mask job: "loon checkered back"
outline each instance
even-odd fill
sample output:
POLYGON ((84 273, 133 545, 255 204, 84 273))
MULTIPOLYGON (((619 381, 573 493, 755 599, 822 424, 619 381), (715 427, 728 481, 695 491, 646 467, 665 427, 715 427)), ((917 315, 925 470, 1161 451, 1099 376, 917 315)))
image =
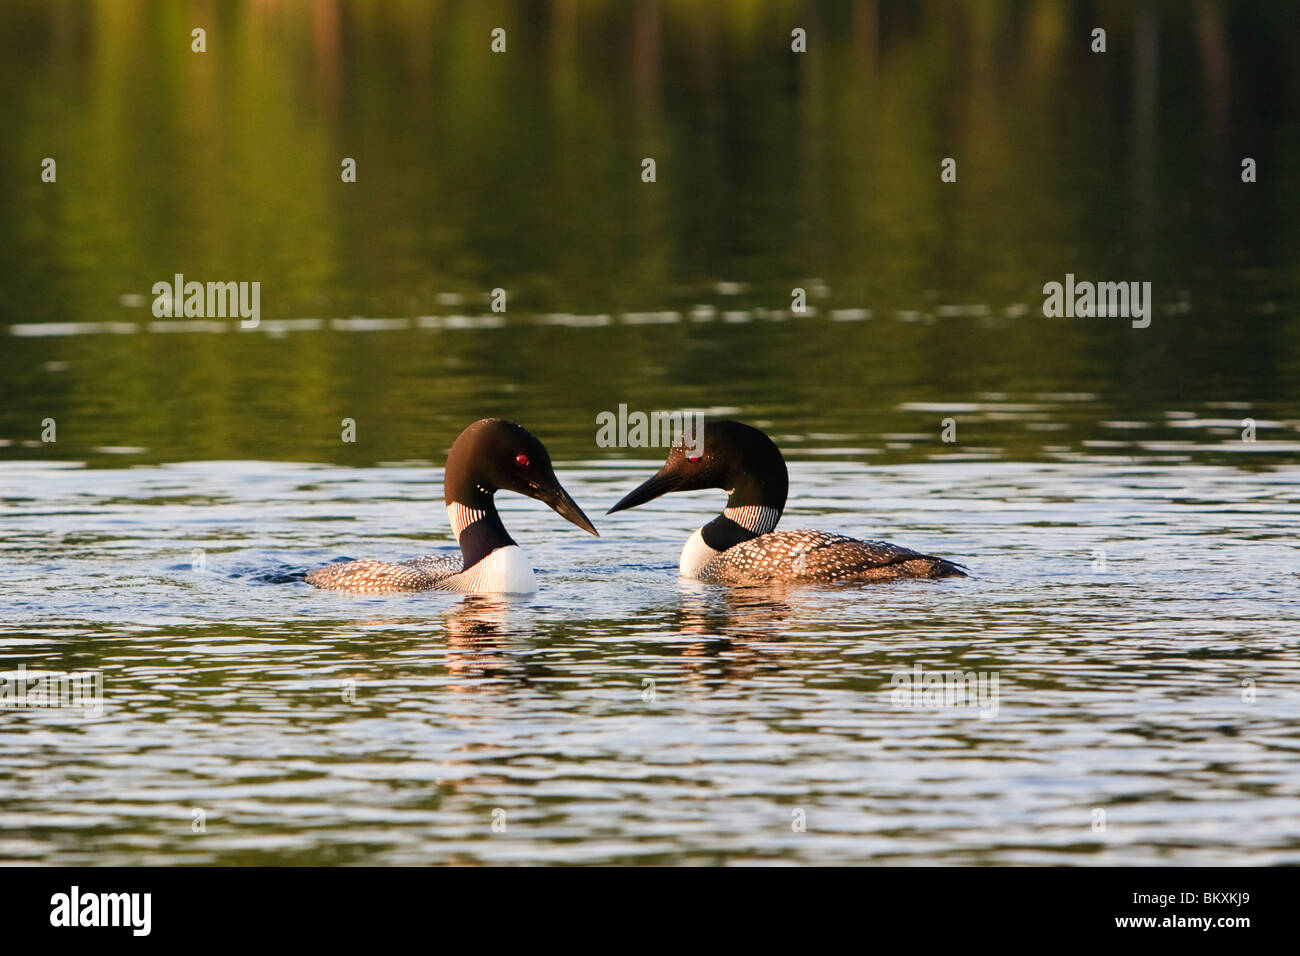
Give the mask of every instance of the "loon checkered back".
POLYGON ((882 541, 866 541, 832 533, 809 530, 771 532, 727 548, 699 569, 695 575, 700 581, 723 584, 757 584, 781 581, 801 582, 882 581, 905 577, 934 578, 965 575, 961 567, 951 562, 882 541))
POLYGON ((321 589, 343 590, 359 593, 385 593, 439 589, 452 589, 445 582, 465 569, 461 554, 449 555, 429 555, 394 563, 371 560, 358 560, 332 564, 310 571, 306 578, 307 582, 321 589))

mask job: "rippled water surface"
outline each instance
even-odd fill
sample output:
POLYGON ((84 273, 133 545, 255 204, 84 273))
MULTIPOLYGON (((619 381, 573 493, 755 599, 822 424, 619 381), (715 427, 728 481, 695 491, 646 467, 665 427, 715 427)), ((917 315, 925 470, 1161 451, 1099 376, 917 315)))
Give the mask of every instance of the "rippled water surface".
POLYGON ((0 677, 90 670, 102 675, 103 716, 0 706, 0 863, 1300 863, 1300 610, 1296 528, 1300 486, 1300 8, 1295 3, 838 0, 441 0, 54 3, 3 0, 0 20, 0 677), (967 580, 732 592, 677 581, 681 543, 722 505, 721 494, 672 495, 608 518, 603 512, 657 467, 661 454, 597 441, 598 415, 691 409, 763 427, 792 462, 792 500, 783 524, 888 539, 968 564, 967 580), (435 593, 360 598, 311 590, 300 572, 340 556, 400 559, 452 546, 440 486, 446 449, 467 423, 502 415, 535 432, 603 536, 589 537, 536 502, 503 494, 504 521, 539 569, 536 595, 506 602, 435 593), (1052 315, 1045 288, 1075 279, 1149 290, 1126 316, 1052 315), (988 708, 904 699, 902 678, 983 674, 988 708), (259 289, 257 322, 186 291, 181 281, 259 289), (1110 45, 1092 52, 1099 15, 1110 45))
MULTIPOLYGON (((1116 461, 1035 465, 974 462, 867 467, 855 462, 794 462, 787 527, 811 526, 887 538, 964 561, 975 572, 968 580, 735 591, 678 582, 674 568, 681 541, 721 503, 716 494, 679 495, 597 521, 604 537, 591 539, 535 502, 502 494, 503 518, 540 571, 536 596, 502 601, 437 593, 355 598, 262 579, 342 555, 400 557, 449 546, 437 468, 356 468, 238 462, 101 470, 11 462, 0 467, 0 657, 6 670, 102 671, 105 712, 0 710, 0 859, 68 863, 601 862, 1300 863, 1300 615, 1294 530, 1300 499, 1300 468, 1250 472, 1211 464, 1116 461), (965 707, 893 707, 891 678, 918 666, 998 675, 996 715, 965 707)), ((651 463, 560 463, 561 478, 594 517, 655 466, 651 463)))

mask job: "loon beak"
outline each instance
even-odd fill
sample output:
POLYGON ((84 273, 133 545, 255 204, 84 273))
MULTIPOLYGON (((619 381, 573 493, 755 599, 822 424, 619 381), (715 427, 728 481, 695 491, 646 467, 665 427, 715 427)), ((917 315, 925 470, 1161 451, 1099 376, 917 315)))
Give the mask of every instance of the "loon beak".
POLYGON ((679 476, 661 470, 623 498, 609 510, 608 514, 638 506, 669 492, 676 490, 679 483, 679 476))
POLYGON ((530 494, 548 505, 558 514, 570 522, 595 536, 599 536, 597 530, 570 495, 565 491, 553 474, 545 485, 529 483, 530 494))

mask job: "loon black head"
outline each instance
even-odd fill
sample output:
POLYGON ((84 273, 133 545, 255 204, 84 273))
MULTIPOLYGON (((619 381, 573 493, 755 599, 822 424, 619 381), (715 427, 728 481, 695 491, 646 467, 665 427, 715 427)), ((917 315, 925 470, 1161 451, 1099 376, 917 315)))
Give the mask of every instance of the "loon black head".
POLYGON ((702 438, 692 449, 683 442, 672 448, 664 465, 657 473, 609 509, 611 513, 637 506, 669 492, 717 488, 728 492, 728 512, 751 508, 774 509, 773 527, 783 510, 788 492, 788 473, 783 457, 774 442, 761 430, 739 422, 725 420, 706 422, 702 438))
POLYGON ((517 424, 501 419, 489 418, 475 422, 462 431, 449 450, 444 477, 444 498, 450 510, 457 504, 475 516, 496 516, 493 495, 499 490, 513 491, 544 502, 565 519, 594 535, 599 535, 592 523, 558 481, 546 448, 535 436, 517 424))

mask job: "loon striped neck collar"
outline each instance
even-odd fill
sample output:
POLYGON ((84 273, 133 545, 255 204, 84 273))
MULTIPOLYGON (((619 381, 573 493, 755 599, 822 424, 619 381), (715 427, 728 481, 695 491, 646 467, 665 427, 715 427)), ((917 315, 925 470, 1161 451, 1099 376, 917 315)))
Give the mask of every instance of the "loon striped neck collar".
POLYGON ((736 545, 773 531, 781 518, 782 509, 768 505, 748 505, 744 506, 729 506, 716 518, 701 529, 701 537, 706 545, 716 551, 724 551, 736 545))
POLYGON ((448 501, 446 506, 449 522, 462 552, 465 570, 470 568, 498 548, 514 545, 514 541, 506 530, 496 509, 493 497, 489 494, 472 506, 455 500, 448 501))
POLYGON ((756 536, 768 533, 774 530, 781 517, 782 512, 781 508, 768 505, 727 506, 722 515, 744 528, 756 536))

